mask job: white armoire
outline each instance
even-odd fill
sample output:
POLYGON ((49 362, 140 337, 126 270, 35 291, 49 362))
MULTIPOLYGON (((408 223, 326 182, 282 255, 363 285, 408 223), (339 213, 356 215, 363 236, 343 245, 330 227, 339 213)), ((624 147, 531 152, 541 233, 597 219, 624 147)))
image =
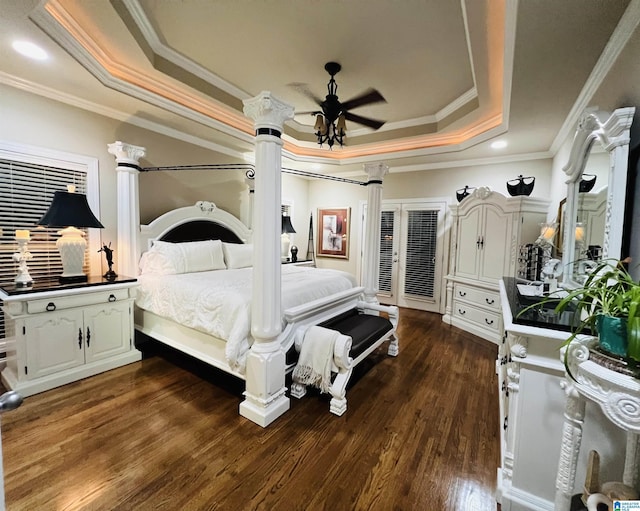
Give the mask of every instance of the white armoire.
POLYGON ((546 220, 549 201, 525 196, 507 197, 486 187, 480 187, 456 205, 451 206, 452 220, 452 230, 449 271, 447 276, 446 305, 443 321, 498 344, 503 333, 499 289, 499 280, 504 276, 515 276, 518 268, 518 246, 535 242, 540 232, 540 224, 546 220))

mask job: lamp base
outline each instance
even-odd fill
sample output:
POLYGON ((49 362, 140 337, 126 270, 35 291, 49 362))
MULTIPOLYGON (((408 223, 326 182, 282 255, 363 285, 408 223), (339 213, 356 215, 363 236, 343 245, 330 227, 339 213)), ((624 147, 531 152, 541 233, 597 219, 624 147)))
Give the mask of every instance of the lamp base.
POLYGON ((87 282, 88 278, 87 279, 87 275, 82 274, 84 275, 64 276, 59 276, 59 282, 62 284, 76 283, 87 282))

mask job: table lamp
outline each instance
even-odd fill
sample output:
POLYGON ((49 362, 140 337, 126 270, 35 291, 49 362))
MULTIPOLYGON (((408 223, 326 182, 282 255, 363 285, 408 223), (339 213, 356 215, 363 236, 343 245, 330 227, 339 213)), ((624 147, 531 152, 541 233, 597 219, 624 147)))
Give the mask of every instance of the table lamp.
POLYGON ((288 260, 288 254, 291 241, 290 241, 289 233, 296 233, 295 229, 293 228, 290 217, 287 215, 283 215, 282 218, 281 253, 281 257, 282 261, 288 260))
POLYGON ((75 282, 85 282, 87 278, 83 271, 83 266, 86 243, 83 232, 79 228, 105 228, 93 214, 88 204, 86 195, 75 192, 75 186, 68 185, 68 191, 55 191, 52 202, 48 210, 36 224, 52 228, 63 228, 58 232, 61 236, 55 244, 60 253, 63 269, 63 273, 59 277, 60 282, 64 283, 75 282))

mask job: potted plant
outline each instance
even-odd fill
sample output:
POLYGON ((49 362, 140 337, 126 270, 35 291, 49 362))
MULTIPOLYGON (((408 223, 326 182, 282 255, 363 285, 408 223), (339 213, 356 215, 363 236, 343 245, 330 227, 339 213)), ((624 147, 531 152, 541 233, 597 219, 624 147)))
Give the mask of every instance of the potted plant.
POLYGON ((605 260, 600 262, 584 282, 583 286, 569 291, 567 295, 560 299, 554 311, 561 314, 569 307, 574 307, 580 320, 577 326, 563 346, 570 344, 578 334, 598 334, 600 349, 607 353, 621 358, 634 364, 640 361, 640 284, 634 280, 622 264, 629 261, 605 260))

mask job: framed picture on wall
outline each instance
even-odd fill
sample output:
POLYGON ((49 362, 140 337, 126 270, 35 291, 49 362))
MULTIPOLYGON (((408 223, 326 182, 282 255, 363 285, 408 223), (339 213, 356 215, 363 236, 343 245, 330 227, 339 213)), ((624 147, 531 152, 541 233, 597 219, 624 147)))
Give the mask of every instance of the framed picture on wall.
POLYGON ((348 259, 349 235, 350 223, 350 208, 347 207, 343 208, 326 208, 318 209, 318 226, 317 249, 317 256, 322 257, 331 257, 348 259))

